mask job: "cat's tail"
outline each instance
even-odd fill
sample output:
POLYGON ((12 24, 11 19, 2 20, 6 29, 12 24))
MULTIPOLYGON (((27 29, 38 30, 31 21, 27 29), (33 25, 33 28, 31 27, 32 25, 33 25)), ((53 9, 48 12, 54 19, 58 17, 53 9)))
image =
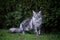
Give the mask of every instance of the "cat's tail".
POLYGON ((13 32, 11 33, 15 32, 16 28, 9 28, 9 32, 13 32))
POLYGON ((23 31, 19 28, 11 28, 10 27, 9 32, 13 33, 16 32, 17 33, 23 31))

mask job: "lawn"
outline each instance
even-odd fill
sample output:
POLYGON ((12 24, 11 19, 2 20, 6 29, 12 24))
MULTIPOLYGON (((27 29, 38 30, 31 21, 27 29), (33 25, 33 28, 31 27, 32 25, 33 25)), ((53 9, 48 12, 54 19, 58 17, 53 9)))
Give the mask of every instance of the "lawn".
POLYGON ((0 40, 60 40, 60 33, 54 33, 56 34, 52 33, 49 34, 43 33, 40 34, 42 35, 36 36, 33 34, 31 34, 27 33, 23 35, 20 33, 9 33, 8 30, 0 29, 0 40))

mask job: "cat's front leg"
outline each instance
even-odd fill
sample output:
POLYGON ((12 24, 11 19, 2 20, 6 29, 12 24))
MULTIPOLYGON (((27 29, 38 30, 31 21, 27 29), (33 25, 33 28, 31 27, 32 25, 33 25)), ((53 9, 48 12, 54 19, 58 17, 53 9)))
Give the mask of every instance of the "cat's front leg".
POLYGON ((34 32, 37 37, 38 35, 37 27, 34 27, 34 32))
POLYGON ((40 34, 40 31, 42 30, 38 30, 38 34, 40 34))

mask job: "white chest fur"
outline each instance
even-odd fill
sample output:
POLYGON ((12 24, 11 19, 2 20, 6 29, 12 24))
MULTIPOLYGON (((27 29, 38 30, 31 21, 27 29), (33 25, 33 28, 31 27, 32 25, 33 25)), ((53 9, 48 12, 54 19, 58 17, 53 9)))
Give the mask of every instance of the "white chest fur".
POLYGON ((39 18, 37 19, 33 17, 32 21, 33 19, 33 24, 37 26, 41 25, 42 23, 42 18, 39 18))

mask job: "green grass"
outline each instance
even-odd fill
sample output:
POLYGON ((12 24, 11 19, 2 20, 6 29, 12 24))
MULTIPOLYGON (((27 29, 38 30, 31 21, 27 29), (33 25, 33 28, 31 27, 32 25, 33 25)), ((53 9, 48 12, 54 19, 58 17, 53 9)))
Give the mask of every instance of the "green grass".
POLYGON ((55 33, 57 34, 52 33, 48 34, 42 33, 41 35, 37 36, 33 35, 35 34, 28 34, 28 33, 23 35, 20 33, 9 33, 8 30, 2 30, 4 29, 0 30, 0 40, 60 40, 60 33, 55 33))

